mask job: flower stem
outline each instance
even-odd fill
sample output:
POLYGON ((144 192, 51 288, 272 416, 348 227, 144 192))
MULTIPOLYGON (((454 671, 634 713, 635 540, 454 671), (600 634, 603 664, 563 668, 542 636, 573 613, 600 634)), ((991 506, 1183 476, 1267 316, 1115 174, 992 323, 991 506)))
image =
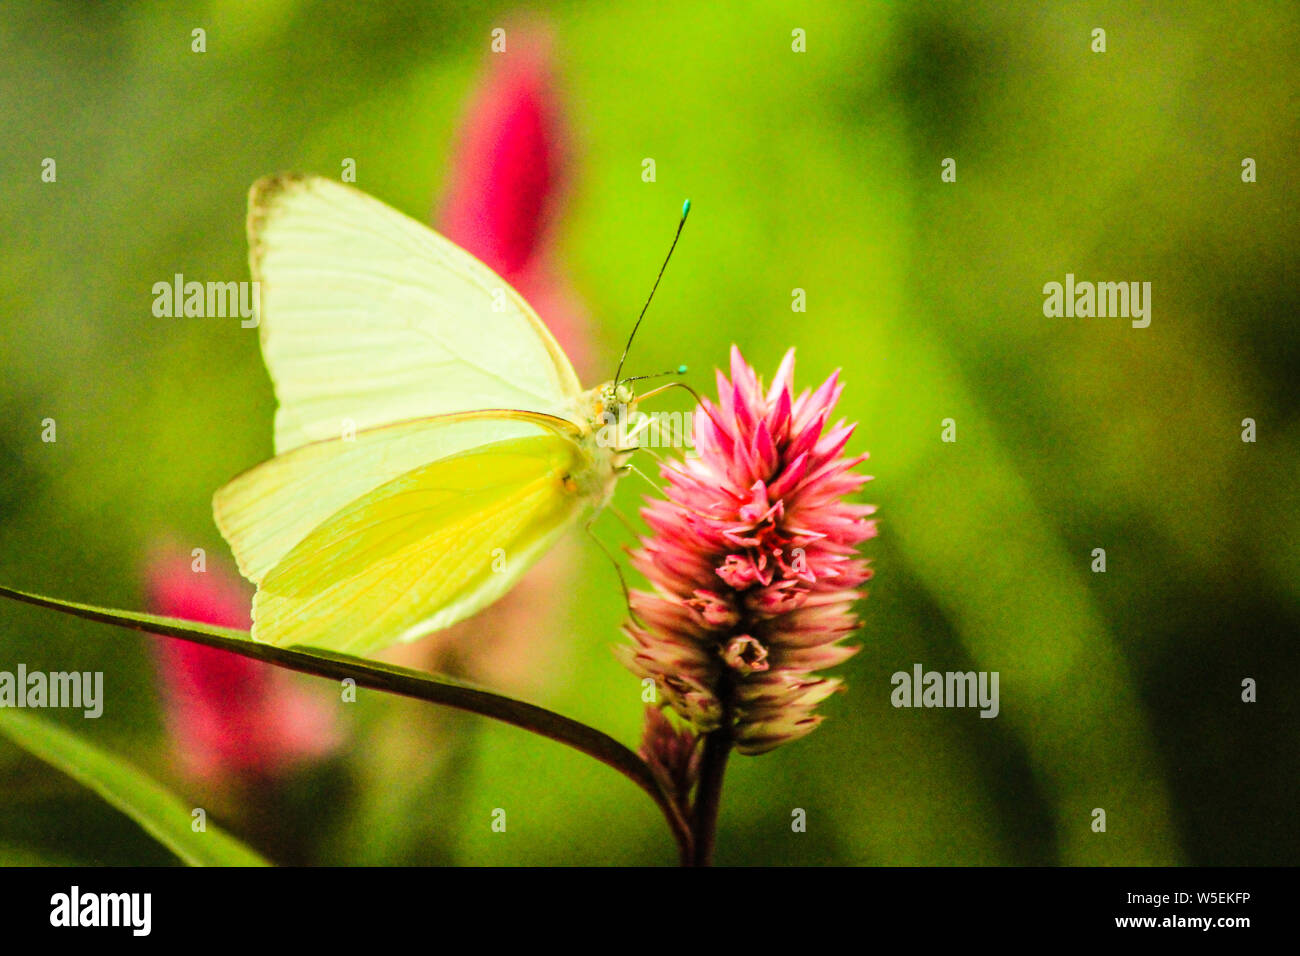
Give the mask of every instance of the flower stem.
POLYGON ((723 728, 708 734, 705 738, 699 778, 692 815, 693 851, 692 865, 699 867, 711 866, 715 841, 717 821, 726 766, 732 746, 731 731, 725 722, 723 728))
POLYGON ((172 618, 76 603, 21 591, 0 585, 0 596, 93 621, 147 633, 163 635, 230 652, 292 670, 334 680, 351 679, 356 686, 419 699, 502 721, 569 746, 611 767, 646 792, 659 807, 683 854, 690 843, 689 827, 675 801, 669 797, 648 765, 636 754, 605 733, 544 708, 444 677, 320 649, 288 648, 252 641, 248 632, 172 618))

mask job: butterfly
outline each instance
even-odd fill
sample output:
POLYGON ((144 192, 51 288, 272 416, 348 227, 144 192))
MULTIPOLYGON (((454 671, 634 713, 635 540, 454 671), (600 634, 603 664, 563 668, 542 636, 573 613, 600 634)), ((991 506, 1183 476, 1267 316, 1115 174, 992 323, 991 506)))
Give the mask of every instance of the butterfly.
POLYGON ((259 343, 277 395, 273 458, 234 478, 213 496, 214 517, 243 574, 258 586, 253 604, 252 638, 281 646, 304 645, 361 655, 450 626, 498 600, 567 529, 590 519, 607 503, 632 451, 608 440, 607 424, 618 408, 636 409, 631 380, 618 379, 585 391, 561 348, 531 307, 488 267, 431 229, 352 187, 323 177, 283 175, 259 180, 250 191, 248 221, 251 272, 259 294, 259 343))

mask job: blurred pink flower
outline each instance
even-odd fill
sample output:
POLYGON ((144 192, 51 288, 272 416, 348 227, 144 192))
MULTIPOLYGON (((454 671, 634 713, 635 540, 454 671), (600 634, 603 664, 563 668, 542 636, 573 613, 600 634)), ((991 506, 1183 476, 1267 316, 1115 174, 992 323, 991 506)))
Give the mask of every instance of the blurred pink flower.
POLYGON ((580 303, 556 268, 552 254, 551 229, 564 201, 569 138, 562 120, 562 108, 553 77, 548 34, 528 27, 509 30, 508 52, 490 55, 487 73, 469 108, 450 167, 448 187, 437 222, 438 229, 494 269, 534 307, 579 370, 583 374, 589 357, 587 320, 580 303))
MULTIPOLYGON (((156 652, 167 727, 175 750, 187 775, 210 781, 263 781, 278 777, 296 765, 325 756, 343 742, 336 712, 288 671, 228 652, 170 638, 157 638, 156 652)), ((147 571, 148 604, 153 613, 226 627, 248 628, 251 597, 240 578, 216 566, 197 573, 187 556, 168 554, 154 558, 147 571)))
MULTIPOLYGON (((858 650, 839 643, 859 626, 852 607, 871 572, 855 549, 874 534, 873 506, 845 502, 868 478, 851 470, 868 456, 848 457, 841 454, 855 428, 842 421, 829 428, 829 417, 842 391, 837 372, 814 392, 793 393, 794 351, 787 353, 768 391, 733 346, 730 381, 718 372, 718 405, 702 400, 693 420, 697 456, 663 466, 667 500, 653 499, 642 512, 652 532, 632 555, 632 563, 654 585, 654 592, 633 592, 634 620, 625 628, 633 643, 619 647, 620 658, 639 677, 653 679, 666 703, 699 734, 725 728, 741 753, 758 754, 807 734, 821 721, 813 710, 842 683, 812 672, 841 663, 858 650)), ((686 744, 655 722, 645 744, 671 743, 657 763, 681 766, 686 744)))

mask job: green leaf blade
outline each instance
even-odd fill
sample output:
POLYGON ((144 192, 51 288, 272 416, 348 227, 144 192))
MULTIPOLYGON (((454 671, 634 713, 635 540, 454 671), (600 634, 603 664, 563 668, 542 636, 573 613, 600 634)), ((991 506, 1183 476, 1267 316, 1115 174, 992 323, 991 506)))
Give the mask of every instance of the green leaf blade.
POLYGON ((173 793, 132 765, 58 725, 11 708, 1 708, 0 713, 0 733, 8 737, 18 746, 97 793, 110 804, 136 822, 148 833, 190 866, 269 866, 268 861, 233 837, 210 824, 202 833, 191 828, 191 810, 173 793))

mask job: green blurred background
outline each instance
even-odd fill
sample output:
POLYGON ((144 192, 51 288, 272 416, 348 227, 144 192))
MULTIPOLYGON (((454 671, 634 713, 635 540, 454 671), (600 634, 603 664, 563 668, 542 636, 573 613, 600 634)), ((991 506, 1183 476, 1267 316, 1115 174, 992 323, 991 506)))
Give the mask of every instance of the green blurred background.
MULTIPOLYGON (((1295 172, 1300 8, 1291 3, 557 4, 547 8, 419 2, 373 4, 227 1, 204 4, 6 3, 0 11, 4 255, 0 259, 0 582, 71 599, 139 609, 147 554, 162 539, 229 556, 209 516, 212 490, 271 453, 272 391, 252 334, 230 319, 155 319, 150 286, 179 272, 198 279, 245 279, 244 194, 254 178, 287 168, 337 176, 343 156, 357 159, 359 187, 422 219, 442 192, 454 132, 489 61, 490 31, 528 14, 549 27, 567 121, 576 137, 571 193, 557 225, 558 258, 594 317, 591 352, 611 368, 689 195, 695 212, 634 353, 635 372, 687 364, 702 391, 734 341, 766 375, 793 344, 804 386, 844 369, 843 415, 861 423, 852 450, 869 450, 882 533, 865 547, 877 569, 847 683, 816 734, 766 756, 733 760, 723 805, 717 861, 732 864, 1225 864, 1297 862, 1296 636, 1300 633, 1295 172), (889 675, 917 664, 1001 672, 1001 714, 891 708, 889 675), (1152 323, 1043 317, 1041 286, 1070 272, 1080 279, 1151 281, 1152 323), (45 156, 58 158, 58 183, 39 180, 45 156), (190 52, 192 28, 207 29, 207 53, 190 52), (39 441, 45 417, 58 420, 58 443, 39 441), (1107 30, 1107 53, 1090 52, 1092 28, 1107 30), (1258 183, 1241 182, 1242 158, 1257 160, 1258 183), (1244 677, 1258 681, 1258 703, 1240 701, 1244 677), (1107 549, 1107 573, 1089 572, 1095 547, 1107 549), (641 182, 642 158, 657 160, 657 183, 641 182), (957 182, 940 182, 943 158, 957 159, 957 182), (1107 833, 1091 832, 1092 808, 1107 810, 1107 833), (940 442, 940 420, 952 417, 959 441, 940 442), (790 311, 793 288, 807 290, 807 313, 790 311), (791 832, 792 809, 807 810, 807 833, 791 832), (1258 422, 1258 442, 1240 441, 1245 417, 1258 422), (791 52, 793 28, 807 31, 807 53, 791 52)), ((673 863, 673 846, 651 802, 613 771, 522 731, 366 692, 348 712, 350 744, 339 756, 297 776, 278 797, 268 838, 236 800, 216 819, 277 858, 336 863, 673 863), (496 807, 510 814, 506 834, 489 828, 496 807)), ((0 668, 105 670, 105 717, 73 724, 206 807, 221 800, 177 774, 168 755, 148 641, 32 608, 0 605, 0 668)), ((639 685, 610 655, 625 611, 606 558, 581 541, 558 607, 564 643, 528 696, 633 743, 640 730, 639 685)), ((0 744, 0 859, 10 862, 168 863, 170 856, 92 794, 0 744)), ((632 514, 645 485, 625 481, 618 504, 632 514)), ((599 529, 611 545, 628 539, 612 520, 599 529)))

